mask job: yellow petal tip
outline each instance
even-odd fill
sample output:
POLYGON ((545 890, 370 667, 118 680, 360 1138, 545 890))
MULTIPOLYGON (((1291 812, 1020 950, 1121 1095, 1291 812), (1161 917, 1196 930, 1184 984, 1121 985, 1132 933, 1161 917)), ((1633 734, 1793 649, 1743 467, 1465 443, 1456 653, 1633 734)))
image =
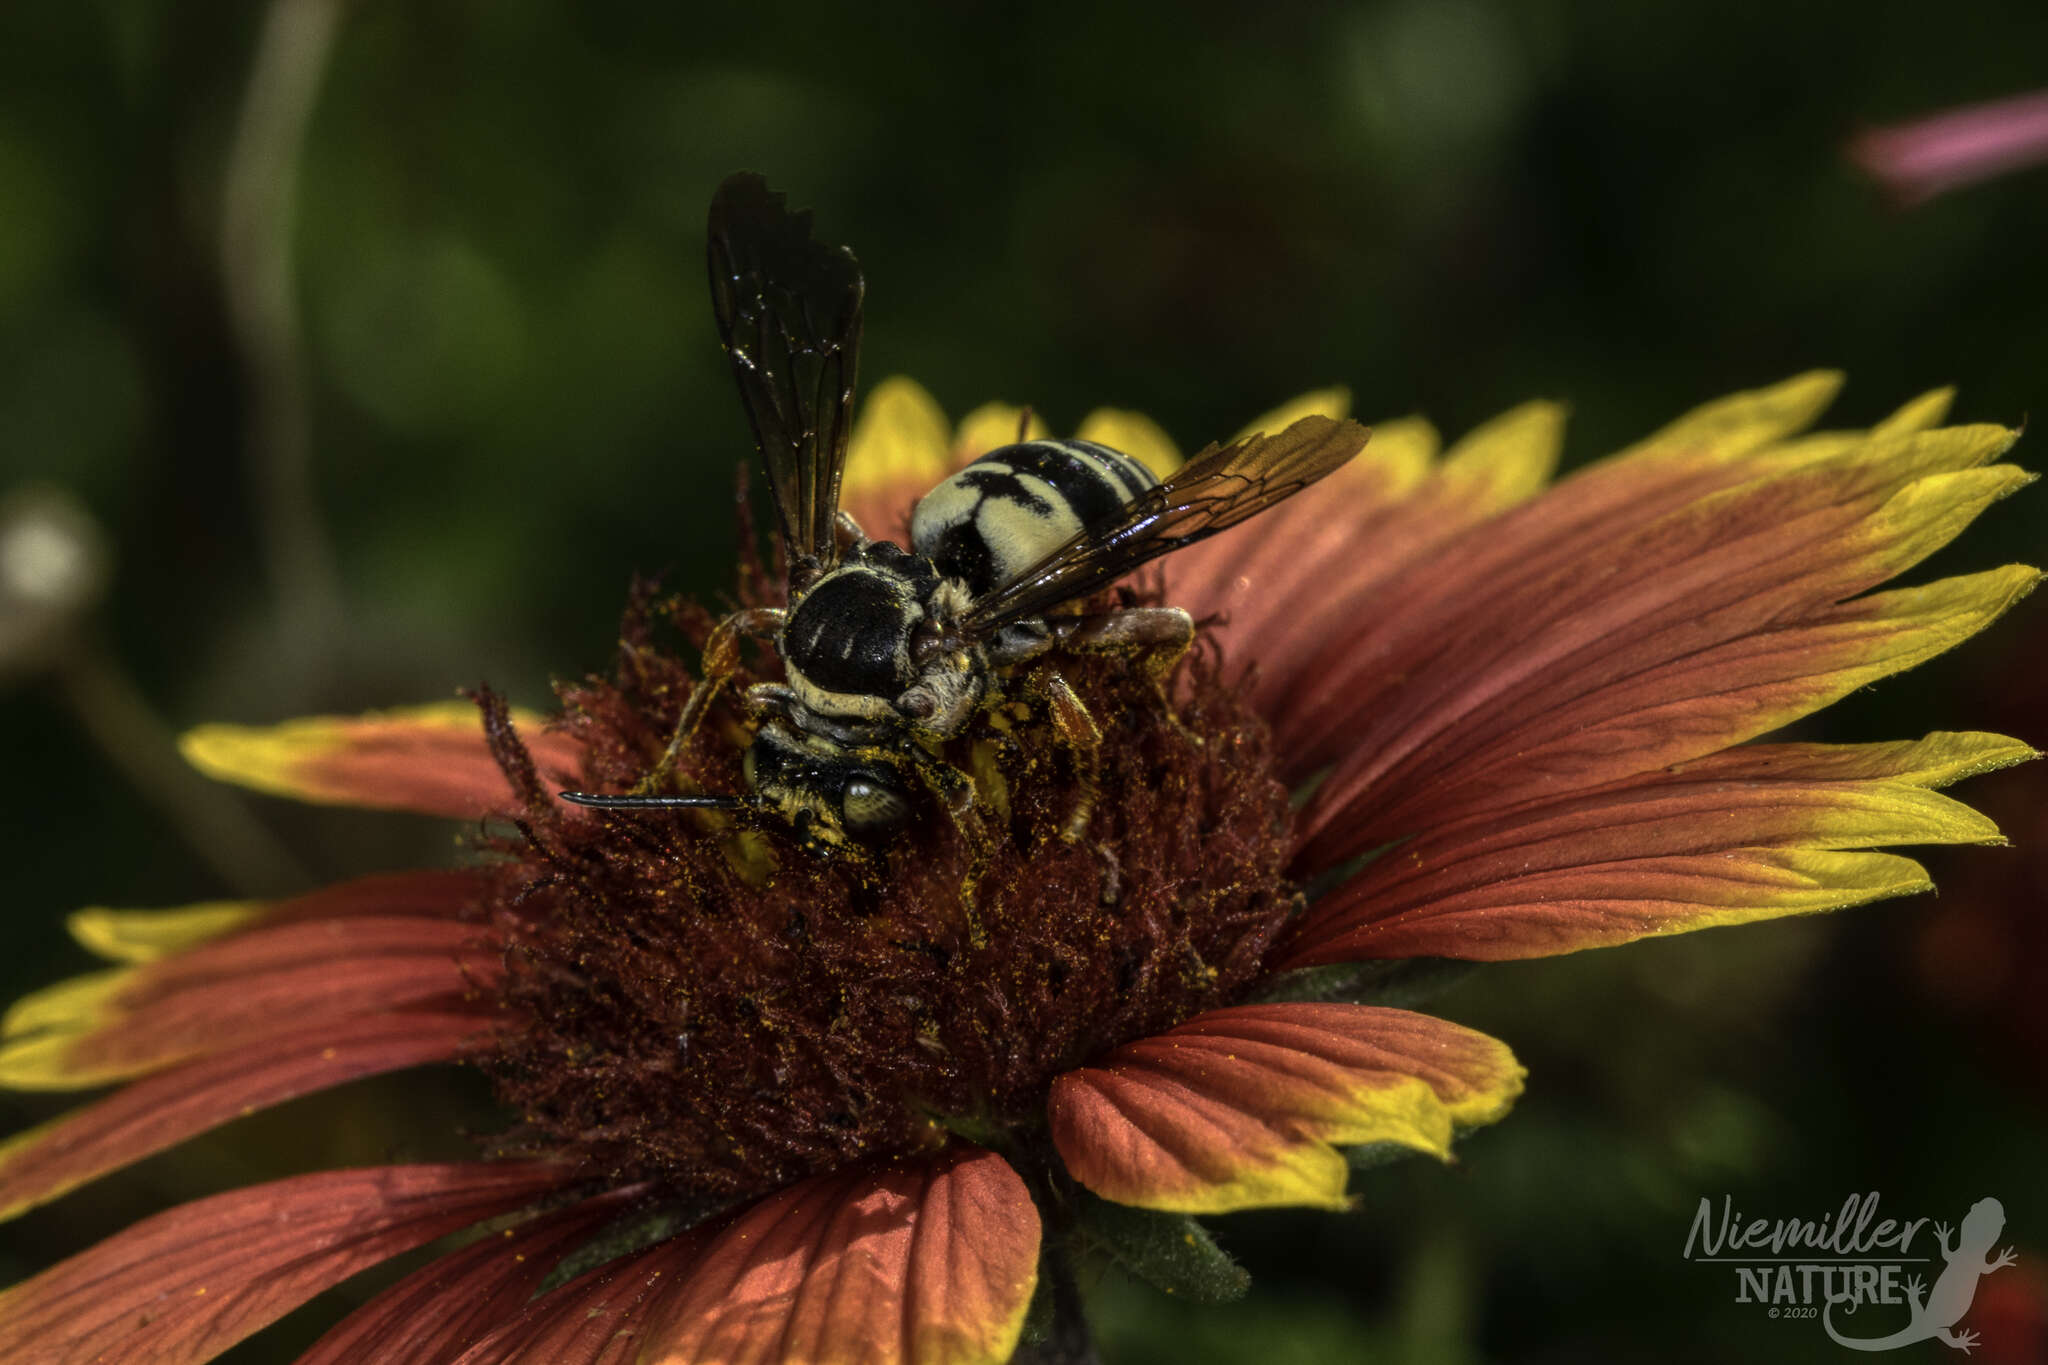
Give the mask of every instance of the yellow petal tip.
POLYGON ((1351 396, 1349 389, 1343 386, 1332 386, 1327 388, 1313 390, 1277 407, 1244 426, 1233 439, 1243 439, 1258 433, 1278 433, 1304 416, 1319 415, 1341 420, 1350 416, 1351 396))
POLYGON ((1099 443, 1138 459, 1155 477, 1164 478, 1180 467, 1184 459, 1177 445, 1159 425, 1140 412, 1103 408, 1090 413, 1075 433, 1078 438, 1099 443))
POLYGON ((965 416, 953 434, 950 451, 944 457, 941 472, 966 464, 995 449, 1024 440, 1041 439, 1050 435, 1050 430, 1035 411, 1015 404, 993 401, 979 406, 965 416))
POLYGON ((1712 464, 1736 459, 1809 427, 1836 398, 1845 377, 1837 370, 1813 370, 1764 388, 1736 393, 1704 404, 1679 418, 1626 452, 1638 456, 1655 453, 1712 464))
POLYGON ((69 978, 21 997, 0 1016, 0 1037, 9 1038, 58 1031, 75 1034, 93 1026, 107 1016, 111 1000, 133 975, 131 968, 117 968, 69 978))
POLYGON ((1422 416, 1412 415, 1375 423, 1365 452, 1338 471, 1336 478, 1360 480, 1386 497, 1399 497, 1412 491, 1430 474, 1443 444, 1437 428, 1422 416))
POLYGON ((134 964, 150 962, 210 940, 246 923, 262 912, 263 901, 215 901, 167 910, 130 910, 88 906, 67 916, 66 927, 76 942, 98 956, 111 961, 134 964))
MULTIPOLYGON (((206 776, 270 794, 311 801, 332 802, 352 800, 353 792, 331 789, 311 776, 323 760, 348 751, 362 736, 384 731, 453 731, 467 735, 480 733, 479 711, 471 701, 457 700, 373 711, 357 715, 329 715, 298 718, 267 726, 208 723, 191 729, 178 738, 179 750, 188 763, 206 776)), ((519 729, 539 729, 545 721, 535 713, 515 708, 510 717, 519 729)))
POLYGON ((1484 490, 1483 499, 1488 506, 1506 508, 1531 498, 1548 484, 1561 454, 1568 409, 1561 403, 1539 400, 1519 405, 1479 426, 1458 441, 1444 456, 1443 474, 1454 483, 1484 490))
POLYGON ((1872 435, 1885 436, 1922 431, 1937 425, 1948 415, 1956 395, 1954 386, 1945 386, 1920 395, 1907 403, 1872 428, 1872 435))
POLYGON ((902 486, 928 487, 942 478, 947 466, 947 423, 938 402, 922 386, 904 376, 890 376, 869 390, 850 437, 842 491, 847 498, 888 492, 902 486))
POLYGON ((35 1092, 77 1090, 102 1083, 106 1078, 96 1073, 83 1073, 71 1064, 71 1056, 79 1036, 71 1032, 56 1032, 9 1039, 0 1045, 0 1089, 35 1092))

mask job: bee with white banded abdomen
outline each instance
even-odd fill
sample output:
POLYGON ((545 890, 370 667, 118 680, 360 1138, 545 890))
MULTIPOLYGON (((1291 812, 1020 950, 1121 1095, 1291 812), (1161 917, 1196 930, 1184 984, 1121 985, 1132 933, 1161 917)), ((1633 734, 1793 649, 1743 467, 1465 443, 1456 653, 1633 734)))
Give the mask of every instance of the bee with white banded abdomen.
MULTIPOLYGON (((931 791, 959 818, 974 805, 973 782, 938 753, 996 699, 1011 671, 1056 649, 1142 653, 1157 682, 1194 640, 1194 621, 1178 607, 1132 607, 1086 615, 1068 608, 1146 562, 1246 519, 1338 468, 1364 447, 1367 432, 1356 424, 1312 415, 1279 432, 1206 448, 1163 482, 1132 457, 1093 442, 1034 440, 992 450, 927 492, 913 511, 911 549, 868 538, 838 506, 854 388, 864 282, 851 252, 812 241, 808 213, 792 214, 757 175, 735 175, 722 184, 710 208, 709 257, 715 315, 769 479, 788 565, 788 607, 743 609, 722 620, 705 647, 704 677, 690 697, 666 754, 633 794, 562 793, 567 800, 601 808, 698 807, 775 812, 814 848, 839 848, 895 830, 911 817, 919 789, 931 791), (786 679, 749 687, 745 699, 759 723, 745 759, 749 796, 662 793, 685 746, 736 670, 740 637, 773 636, 786 679)), ((1053 667, 1034 675, 1054 728, 1086 758, 1099 738, 1085 708, 1053 667)))

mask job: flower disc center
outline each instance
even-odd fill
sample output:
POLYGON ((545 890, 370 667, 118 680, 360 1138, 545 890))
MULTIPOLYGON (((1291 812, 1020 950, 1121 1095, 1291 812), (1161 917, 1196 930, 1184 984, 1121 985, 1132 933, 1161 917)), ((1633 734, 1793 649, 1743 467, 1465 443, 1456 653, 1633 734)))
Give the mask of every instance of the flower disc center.
MULTIPOLYGON (((976 806, 958 820, 932 799, 863 858, 810 852, 778 821, 747 828, 720 812, 556 810, 501 847, 511 855, 490 914, 511 945, 502 1003, 509 1025, 489 1067, 538 1140, 614 1175, 646 1176, 709 1194, 747 1195, 866 1156, 917 1149, 953 1129, 977 1133, 1039 1123, 1054 1076, 1242 993, 1296 900, 1283 875, 1292 835, 1287 792, 1274 776, 1266 730, 1200 649, 1175 674, 1171 712, 1134 659, 1058 653, 1034 667, 1059 670, 1101 731, 1091 808, 1088 756, 1049 724, 1033 671, 1003 680, 1003 698, 943 755, 974 782, 976 806), (975 879, 971 822, 978 820, 987 868, 975 879)), ((645 605, 629 616, 621 679, 565 689, 566 725, 590 748, 593 781, 624 790, 655 764, 692 682, 678 657, 649 646, 645 605)), ((711 718, 693 744, 688 789, 737 792, 749 728, 737 708, 711 718)), ((683 606, 668 609, 699 640, 708 618, 683 606)))

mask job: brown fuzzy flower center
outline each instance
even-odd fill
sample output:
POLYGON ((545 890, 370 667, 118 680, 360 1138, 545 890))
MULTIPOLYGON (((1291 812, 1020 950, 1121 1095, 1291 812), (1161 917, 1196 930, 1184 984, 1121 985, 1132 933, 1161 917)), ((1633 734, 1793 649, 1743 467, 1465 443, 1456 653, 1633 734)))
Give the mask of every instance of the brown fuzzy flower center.
MULTIPOLYGON (((982 717, 945 754, 975 781, 992 852, 979 884, 968 885, 973 851, 955 820, 930 800, 866 862, 804 851, 787 827, 698 811, 590 812, 534 802, 488 912, 509 945, 501 1005, 511 1026, 488 1065, 537 1142, 619 1178, 649 1177, 709 1195, 747 1195, 865 1156, 916 1149, 952 1129, 979 1135, 1040 1122, 1049 1083, 1061 1072, 1242 994, 1294 901, 1283 872, 1291 842, 1287 793, 1273 775, 1268 734, 1199 648, 1176 676, 1174 715, 1130 659, 1057 653, 1036 667, 1059 669, 1100 727, 1100 797, 1080 839, 1061 837, 1084 798, 1083 759, 1046 721, 1028 673, 1004 681, 1005 707, 982 717)), ((654 765, 694 682, 678 655, 652 643, 658 619, 701 645, 712 620, 701 610, 641 595, 626 620, 618 678, 563 688, 564 726, 589 748, 588 786, 625 791, 654 765)), ((738 793, 748 726, 739 706, 717 710, 695 741, 682 781, 689 789, 738 793)), ((738 684, 777 675, 765 657, 738 684)))

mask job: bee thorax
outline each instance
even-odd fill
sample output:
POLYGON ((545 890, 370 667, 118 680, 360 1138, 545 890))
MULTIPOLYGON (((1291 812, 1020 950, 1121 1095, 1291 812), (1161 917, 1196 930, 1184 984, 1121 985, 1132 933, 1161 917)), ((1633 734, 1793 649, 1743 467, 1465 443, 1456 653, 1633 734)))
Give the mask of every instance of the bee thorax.
POLYGON ((930 564, 882 541, 863 546, 856 558, 826 574, 800 599, 783 628, 781 643, 791 687, 804 706, 822 716, 882 722, 895 716, 891 701, 916 680, 920 670, 911 657, 911 634, 926 617, 924 601, 940 586, 930 564))

